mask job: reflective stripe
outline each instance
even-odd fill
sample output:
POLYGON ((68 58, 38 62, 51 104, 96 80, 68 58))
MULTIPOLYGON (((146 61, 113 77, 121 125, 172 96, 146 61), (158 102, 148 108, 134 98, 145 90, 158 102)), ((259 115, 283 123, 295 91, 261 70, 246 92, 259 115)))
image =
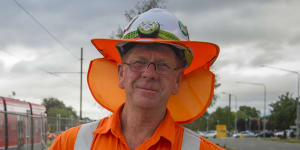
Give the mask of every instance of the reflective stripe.
POLYGON ((182 143, 181 150, 200 150, 200 144, 201 140, 199 136, 194 132, 191 130, 187 128, 184 128, 184 131, 182 143))
MULTIPOLYGON (((90 123, 84 124, 80 127, 76 140, 74 150, 86 150, 90 149, 93 139, 93 134, 92 132, 96 129, 99 122, 100 121, 96 121, 90 123)), ((188 128, 184 128, 184 132, 182 142, 181 150, 200 150, 200 144, 201 140, 199 136, 189 129, 188 128)))
POLYGON ((92 132, 96 129, 99 122, 100 121, 94 121, 96 122, 86 123, 88 124, 83 124, 80 128, 78 134, 76 138, 75 147, 74 145, 74 150, 89 150, 91 146, 93 139, 93 134, 92 132))

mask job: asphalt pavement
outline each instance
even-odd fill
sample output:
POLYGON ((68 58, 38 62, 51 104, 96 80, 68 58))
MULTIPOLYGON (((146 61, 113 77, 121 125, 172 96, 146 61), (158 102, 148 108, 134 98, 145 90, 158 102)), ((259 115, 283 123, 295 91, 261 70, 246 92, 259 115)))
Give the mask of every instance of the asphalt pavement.
POLYGON ((300 144, 288 143, 277 142, 271 141, 262 140, 261 138, 221 138, 218 138, 214 139, 208 139, 215 143, 221 146, 224 146, 229 147, 235 150, 300 150, 300 144))

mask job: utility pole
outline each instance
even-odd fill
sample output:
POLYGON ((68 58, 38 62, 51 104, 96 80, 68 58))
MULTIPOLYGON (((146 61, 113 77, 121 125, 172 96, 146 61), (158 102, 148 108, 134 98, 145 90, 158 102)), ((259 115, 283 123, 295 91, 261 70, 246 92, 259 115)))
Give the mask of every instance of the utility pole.
POLYGON ((229 94, 229 104, 228 117, 228 123, 229 135, 231 135, 231 131, 230 133, 231 129, 230 125, 231 121, 231 94, 229 94))
POLYGON ((81 63, 80 78, 80 120, 82 120, 82 81, 83 67, 82 68, 83 64, 83 48, 81 48, 81 58, 80 59, 81 63))
POLYGON ((206 130, 208 133, 209 129, 209 114, 207 117, 207 123, 206 130))
POLYGON ((82 77, 83 73, 87 73, 85 72, 83 72, 83 48, 81 48, 81 51, 80 64, 81 62, 80 67, 80 72, 46 72, 52 75, 59 74, 75 74, 73 73, 77 74, 80 73, 80 103, 79 116, 81 121, 82 119, 82 79, 83 79, 82 77))
POLYGON ((230 130, 231 126, 230 128, 231 116, 231 95, 233 94, 230 93, 222 92, 222 94, 228 94, 229 96, 229 103, 228 110, 227 114, 228 114, 227 124, 229 135, 231 135, 230 130))

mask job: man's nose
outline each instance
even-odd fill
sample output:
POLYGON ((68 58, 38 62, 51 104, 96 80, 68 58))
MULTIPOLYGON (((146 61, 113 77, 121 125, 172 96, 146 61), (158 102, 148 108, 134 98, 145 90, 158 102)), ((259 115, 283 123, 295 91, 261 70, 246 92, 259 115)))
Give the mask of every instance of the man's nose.
POLYGON ((156 67, 155 63, 149 63, 149 64, 145 69, 143 73, 142 73, 144 77, 155 77, 153 75, 157 74, 156 73, 156 67))

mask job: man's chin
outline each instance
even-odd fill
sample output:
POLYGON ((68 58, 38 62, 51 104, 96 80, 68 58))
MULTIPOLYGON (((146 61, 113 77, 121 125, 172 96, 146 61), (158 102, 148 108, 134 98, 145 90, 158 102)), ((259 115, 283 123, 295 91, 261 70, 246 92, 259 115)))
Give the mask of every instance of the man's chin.
POLYGON ((144 108, 152 108, 159 107, 159 100, 153 96, 145 95, 141 95, 143 96, 136 96, 135 99, 134 104, 135 102, 137 106, 144 108))

